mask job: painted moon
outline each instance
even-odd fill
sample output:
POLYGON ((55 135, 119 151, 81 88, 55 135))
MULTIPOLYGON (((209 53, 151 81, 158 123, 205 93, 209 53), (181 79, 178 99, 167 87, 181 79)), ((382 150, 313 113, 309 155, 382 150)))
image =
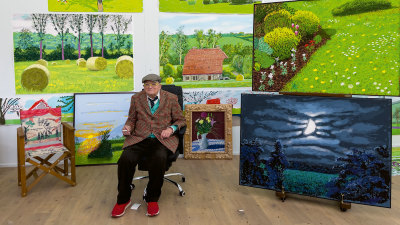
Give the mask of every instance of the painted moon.
POLYGON ((304 132, 305 135, 308 135, 314 132, 316 128, 316 124, 315 123, 312 119, 309 119, 308 124, 304 132))

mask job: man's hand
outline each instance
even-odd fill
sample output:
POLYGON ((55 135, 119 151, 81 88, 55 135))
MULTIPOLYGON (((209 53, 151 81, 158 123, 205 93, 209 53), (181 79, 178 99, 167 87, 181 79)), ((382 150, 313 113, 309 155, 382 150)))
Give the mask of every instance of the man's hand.
POLYGON ((127 136, 131 135, 131 127, 127 125, 125 125, 122 130, 122 134, 125 136, 127 136))
POLYGON ((172 128, 170 127, 169 127, 161 132, 161 138, 166 139, 164 138, 169 138, 173 133, 174 132, 172 128))

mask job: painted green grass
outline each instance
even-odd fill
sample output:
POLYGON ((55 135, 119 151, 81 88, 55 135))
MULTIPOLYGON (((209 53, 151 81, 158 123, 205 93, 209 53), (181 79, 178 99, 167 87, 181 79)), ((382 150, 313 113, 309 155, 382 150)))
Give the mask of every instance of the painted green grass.
MULTIPOLYGON (((203 13, 228 13, 249 14, 253 14, 253 4, 237 5, 233 5, 230 3, 221 3, 204 5, 202 0, 188 0, 184 1, 178 0, 159 0, 159 8, 160 12, 180 12, 203 13), (190 5, 189 2, 195 2, 195 5, 190 5)), ((209 1, 212 3, 217 0, 211 1, 213 0, 209 1)), ((261 2, 260 0, 255 2, 261 2)))
POLYGON ((64 61, 49 61, 48 69, 50 72, 50 80, 48 86, 42 91, 32 91, 24 89, 21 84, 21 75, 24 69, 35 62, 31 61, 25 62, 15 62, 15 82, 16 94, 34 94, 57 93, 100 92, 108 92, 129 91, 133 90, 133 77, 128 79, 122 79, 117 76, 115 72, 115 67, 116 59, 107 59, 108 64, 106 69, 102 71, 90 71, 85 68, 81 68, 76 65, 75 60, 71 60, 69 65, 64 61))
MULTIPOLYGON (((213 87, 251 87, 252 85, 252 80, 250 79, 246 79, 242 81, 237 81, 233 79, 229 80, 223 80, 197 81, 177 82, 172 83, 177 86, 182 86, 182 88, 194 88, 213 87)), ((164 84, 166 83, 161 83, 164 84)))
POLYGON ((327 189, 325 186, 331 179, 337 177, 337 175, 328 174, 308 171, 292 170, 288 169, 284 171, 284 186, 286 191, 295 193, 299 194, 315 196, 323 197, 327 198, 327 189))
POLYGON ((392 135, 400 135, 400 129, 392 129, 392 135))
POLYGON ((400 147, 395 147, 393 148, 392 149, 392 175, 400 175, 400 147))
MULTIPOLYGON (((97 0, 68 0, 66 4, 57 0, 48 0, 48 10, 58 12, 98 12, 97 4, 97 0)), ((103 12, 143 12, 143 0, 104 0, 103 3, 103 12)))
POLYGON ((119 151, 114 151, 113 153, 113 157, 111 158, 102 158, 92 159, 88 159, 87 155, 76 155, 75 159, 76 161, 76 165, 87 165, 106 164, 116 164, 120 157, 123 151, 123 150, 119 151))
POLYGON ((355 94, 384 95, 399 95, 399 49, 400 45, 398 29, 400 11, 398 2, 392 1, 394 7, 391 9, 340 17, 333 17, 330 10, 348 0, 331 1, 321 0, 322 1, 301 2, 303 1, 290 3, 290 6, 300 10, 308 10, 313 12, 321 19, 321 26, 330 33, 334 34, 331 39, 314 54, 312 56, 308 64, 286 85, 282 91, 296 92, 342 93, 355 94))

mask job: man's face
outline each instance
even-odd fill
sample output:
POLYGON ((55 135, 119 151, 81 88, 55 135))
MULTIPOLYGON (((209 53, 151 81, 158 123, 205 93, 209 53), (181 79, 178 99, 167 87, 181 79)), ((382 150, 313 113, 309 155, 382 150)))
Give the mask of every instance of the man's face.
POLYGON ((158 82, 151 81, 147 81, 143 84, 144 88, 144 89, 147 95, 153 98, 157 95, 161 88, 161 84, 158 82))

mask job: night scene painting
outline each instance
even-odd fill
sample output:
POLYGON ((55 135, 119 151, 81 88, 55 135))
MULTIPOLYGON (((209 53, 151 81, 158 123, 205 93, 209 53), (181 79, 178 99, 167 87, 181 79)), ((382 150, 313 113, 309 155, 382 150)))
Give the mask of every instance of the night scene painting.
POLYGON ((346 98, 330 97, 242 94, 240 169, 240 185, 269 189, 279 191, 283 190, 290 193, 335 200, 340 200, 342 195, 345 202, 356 203, 391 208, 391 99, 346 98))

